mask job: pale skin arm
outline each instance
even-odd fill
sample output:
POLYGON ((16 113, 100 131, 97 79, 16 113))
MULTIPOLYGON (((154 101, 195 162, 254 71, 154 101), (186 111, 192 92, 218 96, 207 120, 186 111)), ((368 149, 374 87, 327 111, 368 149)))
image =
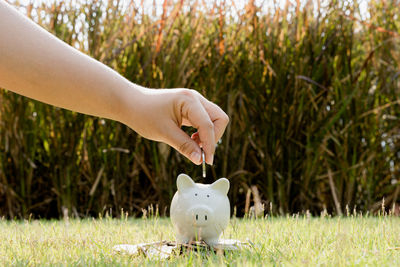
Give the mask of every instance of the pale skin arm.
POLYGON ((151 89, 142 87, 129 81, 110 68, 66 44, 30 20, 4 1, 0 0, 0 87, 37 100, 60 107, 78 112, 110 119, 122 122, 144 137, 149 139, 166 143, 173 147, 196 164, 201 164, 200 143, 204 149, 207 163, 212 165, 216 142, 221 138, 229 121, 228 116, 216 105, 205 98, 194 90, 184 89, 151 89), (195 127, 198 131, 190 137, 180 128, 182 125, 195 127))

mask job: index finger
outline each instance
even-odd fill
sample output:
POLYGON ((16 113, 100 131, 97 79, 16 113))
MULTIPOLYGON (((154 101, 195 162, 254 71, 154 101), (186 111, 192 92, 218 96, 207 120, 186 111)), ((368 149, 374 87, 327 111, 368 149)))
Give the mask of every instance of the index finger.
POLYGON ((181 113, 186 114, 186 118, 190 123, 194 127, 198 130, 200 141, 202 144, 203 149, 205 153, 206 158, 206 162, 212 166, 215 149, 215 139, 214 124, 210 118, 209 114, 200 102, 200 100, 196 98, 194 101, 184 103, 183 112, 181 113))
POLYGON ((209 115, 210 118, 214 125, 215 139, 215 144, 220 140, 229 122, 229 118, 227 114, 217 105, 212 102, 201 96, 200 101, 209 115))

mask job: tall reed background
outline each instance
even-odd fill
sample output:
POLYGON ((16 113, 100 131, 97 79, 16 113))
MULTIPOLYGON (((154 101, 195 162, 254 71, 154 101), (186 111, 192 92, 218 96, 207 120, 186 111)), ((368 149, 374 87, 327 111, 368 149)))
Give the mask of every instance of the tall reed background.
POLYGON ((0 90, 0 217, 58 217, 67 210, 77 216, 95 216, 109 212, 117 216, 123 211, 138 215, 151 204, 157 205, 161 214, 168 214, 168 206, 176 188, 175 179, 179 173, 185 172, 200 182, 211 182, 220 177, 227 177, 231 183, 229 198, 238 216, 247 213, 251 205, 263 203, 267 213, 280 214, 307 211, 318 213, 323 210, 340 215, 350 208, 372 213, 384 205, 396 209, 400 190, 400 1, 367 1, 367 12, 361 15, 357 1, 329 1, 327 5, 316 1, 287 1, 283 8, 276 3, 267 8, 250 0, 243 9, 236 8, 234 1, 165 1, 159 12, 140 1, 77 1, 57 1, 52 4, 33 4, 23 5, 10 1, 40 25, 66 42, 108 65, 133 82, 149 87, 161 88, 180 87, 194 88, 222 107, 230 116, 230 123, 216 153, 214 166, 209 168, 206 180, 201 179, 201 168, 192 164, 166 145, 143 139, 127 127, 116 122, 83 115, 40 103, 4 90, 0 90))

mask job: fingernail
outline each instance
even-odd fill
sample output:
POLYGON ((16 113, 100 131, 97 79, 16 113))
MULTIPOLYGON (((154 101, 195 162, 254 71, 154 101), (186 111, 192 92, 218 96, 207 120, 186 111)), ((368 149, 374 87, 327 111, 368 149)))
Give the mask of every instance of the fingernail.
POLYGON ((191 153, 190 158, 194 163, 199 164, 200 164, 201 158, 201 157, 200 153, 199 153, 195 151, 191 153))
POLYGON ((211 160, 210 165, 213 165, 214 155, 213 153, 211 156, 211 160))

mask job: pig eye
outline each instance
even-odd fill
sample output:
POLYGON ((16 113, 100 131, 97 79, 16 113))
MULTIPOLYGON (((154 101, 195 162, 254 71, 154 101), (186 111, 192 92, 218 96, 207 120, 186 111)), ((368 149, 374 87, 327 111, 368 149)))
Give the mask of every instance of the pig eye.
POLYGON ((195 197, 196 196, 199 194, 195 193, 195 197))
POLYGON ((209 195, 206 196, 209 197, 209 195))

